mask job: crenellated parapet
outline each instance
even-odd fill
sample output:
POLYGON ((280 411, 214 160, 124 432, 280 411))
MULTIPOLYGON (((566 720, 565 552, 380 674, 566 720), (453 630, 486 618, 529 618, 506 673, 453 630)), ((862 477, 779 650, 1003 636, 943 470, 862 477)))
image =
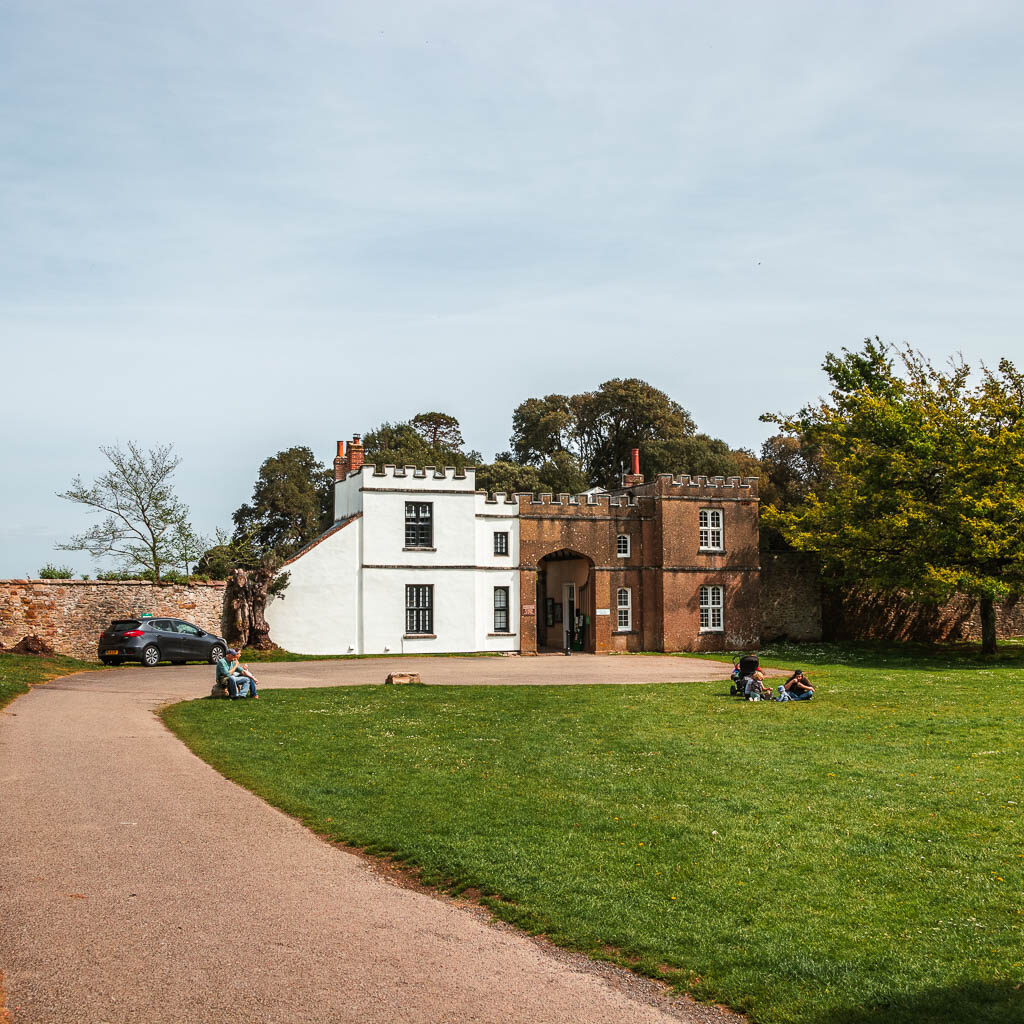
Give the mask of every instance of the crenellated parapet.
POLYGON ((458 469, 451 466, 440 467, 430 466, 421 467, 409 465, 404 466, 368 464, 361 467, 358 474, 362 489, 424 489, 475 492, 475 468, 458 469))
POLYGON ((429 477, 433 479, 442 479, 463 480, 469 478, 475 478, 475 468, 458 469, 450 466, 443 467, 406 465, 401 467, 389 464, 382 465, 372 464, 365 464, 364 473, 370 471, 374 477, 386 477, 400 479, 412 478, 423 479, 429 477))
POLYGON ((732 476, 728 477, 699 475, 695 476, 684 474, 677 476, 670 473, 661 473, 650 483, 632 489, 639 494, 657 494, 661 495, 690 497, 698 499, 711 498, 754 500, 758 498, 759 478, 755 476, 747 477, 732 476))
POLYGON ((503 492, 489 492, 482 490, 477 490, 477 495, 484 498, 484 504, 491 505, 495 505, 500 504, 510 506, 518 506, 519 502, 519 494, 503 492))
POLYGON ((553 514, 585 516, 599 514, 605 515, 614 514, 625 515, 638 507, 638 497, 632 494, 586 493, 576 494, 543 492, 538 494, 527 492, 519 492, 514 496, 519 505, 520 514, 525 515, 542 513, 546 510, 553 514))

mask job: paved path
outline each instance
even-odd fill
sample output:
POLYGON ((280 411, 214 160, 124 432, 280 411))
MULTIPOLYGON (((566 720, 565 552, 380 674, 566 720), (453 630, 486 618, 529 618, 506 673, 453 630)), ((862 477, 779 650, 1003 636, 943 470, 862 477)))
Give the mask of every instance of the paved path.
MULTIPOLYGON (((680 1001, 659 1003, 640 982, 584 964, 449 901, 398 887, 377 873, 364 860, 326 843, 205 765, 172 736, 152 712, 163 703, 207 694, 212 670, 193 666, 86 673, 53 681, 14 701, 0 716, 0 1021, 5 1003, 14 1022, 94 1024, 180 1024, 184 1022, 330 1022, 334 1024, 462 1024, 466 1022, 608 1024, 727 1020, 721 1012, 680 1001)), ((266 688, 350 684, 382 680, 386 672, 403 666, 420 672, 428 683, 630 682, 722 678, 728 670, 714 663, 664 657, 573 657, 517 659, 391 659, 262 665, 257 672, 266 688)))

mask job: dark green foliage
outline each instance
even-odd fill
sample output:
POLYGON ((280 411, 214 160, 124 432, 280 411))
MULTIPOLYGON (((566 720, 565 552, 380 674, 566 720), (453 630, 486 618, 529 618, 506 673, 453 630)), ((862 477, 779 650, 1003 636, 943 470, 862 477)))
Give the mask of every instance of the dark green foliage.
POLYGON ((813 453, 819 474, 795 504, 764 508, 763 519, 797 549, 818 552, 824 569, 849 584, 903 591, 918 599, 939 602, 959 591, 979 600, 985 649, 995 651, 994 600, 1024 592, 1024 376, 1006 359, 994 371, 983 367, 978 384, 972 385, 970 367, 958 361, 945 371, 936 370, 919 352, 904 348, 895 359, 889 345, 867 338, 861 351, 828 356, 823 364, 834 386, 828 398, 792 417, 770 416, 804 453, 813 453))
POLYGON ((476 474, 477 489, 493 492, 503 491, 507 493, 526 492, 537 493, 541 492, 579 494, 590 486, 572 456, 567 452, 557 452, 553 457, 546 460, 538 467, 507 460, 502 460, 480 466, 476 474))
POLYGON ((495 914, 559 942, 661 977, 705 1000, 725 1002, 773 1024, 951 1024, 955 1021, 1007 1024, 1021 1020, 1022 891, 1024 884, 1018 822, 1024 799, 1024 755, 1011 739, 1024 712, 1024 653, 1019 649, 993 662, 953 650, 894 652, 816 647, 763 653, 763 663, 808 669, 818 696, 805 704, 748 704, 728 697, 728 683, 616 687, 348 687, 331 690, 263 690, 259 709, 243 721, 227 702, 197 701, 166 712, 169 725, 216 767, 321 833, 418 867, 424 880, 453 890, 475 887, 495 914))
POLYGON ((242 505, 233 513, 235 550, 229 553, 204 554, 201 565, 221 571, 225 560, 236 566, 242 561, 257 561, 266 555, 285 560, 322 533, 333 522, 333 473, 320 463, 308 447, 294 446, 267 459, 261 465, 250 502, 242 505))
POLYGON ((639 448, 642 473, 650 477, 662 472, 733 476, 742 461, 724 442, 698 433, 688 412, 658 389, 638 379, 614 379, 601 384, 595 391, 572 395, 556 395, 528 399, 518 406, 513 415, 512 450, 516 462, 541 468, 556 461, 564 477, 570 471, 586 486, 571 488, 573 492, 591 486, 619 486, 623 470, 629 467, 631 448, 639 448))
POLYGON ((386 422, 363 435, 364 455, 366 463, 379 465, 454 467, 459 470, 481 463, 480 452, 465 450, 458 420, 444 413, 431 412, 418 414, 411 421, 395 423, 386 422))
POLYGON ((64 566, 56 566, 51 563, 48 563, 38 570, 38 579, 70 579, 74 577, 74 572, 70 567, 64 566))

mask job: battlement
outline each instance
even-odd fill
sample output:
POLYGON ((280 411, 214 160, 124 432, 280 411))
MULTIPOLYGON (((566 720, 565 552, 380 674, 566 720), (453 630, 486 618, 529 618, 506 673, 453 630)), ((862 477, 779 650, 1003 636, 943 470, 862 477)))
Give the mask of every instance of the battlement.
POLYGON ((558 507, 569 511, 575 509, 582 511, 587 510, 608 510, 614 507, 630 508, 638 505, 636 496, 628 494, 612 495, 605 493, 597 494, 589 493, 573 494, 563 493, 555 494, 548 492, 536 494, 529 492, 517 492, 514 497, 519 504, 521 512, 536 506, 558 507))
POLYGON ((736 476, 725 477, 682 474, 677 477, 670 473, 661 473, 649 484, 633 488, 641 493, 670 493, 678 489, 686 496, 736 498, 751 500, 758 498, 759 477, 754 476, 743 478, 736 476))
POLYGON ((518 506, 518 501, 519 495, 513 493, 503 492, 490 492, 483 490, 477 490, 476 494, 484 498, 484 503, 490 505, 503 504, 507 505, 518 506))
POLYGON ((349 476, 359 475, 362 486, 376 488, 393 486, 397 489, 416 488, 436 488, 439 483, 454 484, 453 490, 464 491, 475 491, 475 468, 466 468, 461 470, 451 466, 441 467, 430 466, 420 467, 411 465, 397 466, 389 464, 381 465, 367 463, 349 476))

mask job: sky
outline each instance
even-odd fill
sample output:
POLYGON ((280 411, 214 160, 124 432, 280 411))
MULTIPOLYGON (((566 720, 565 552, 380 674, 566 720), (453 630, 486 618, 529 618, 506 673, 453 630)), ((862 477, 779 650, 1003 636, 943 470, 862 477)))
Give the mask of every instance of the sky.
POLYGON ((92 556, 53 549, 94 519, 58 496, 78 474, 88 483, 107 467, 99 445, 172 445, 182 461, 174 481, 200 532, 212 534, 250 494, 262 459, 296 444, 329 462, 337 440, 432 409, 458 416, 468 444, 488 458, 508 446, 513 408, 527 397, 588 390, 613 377, 640 376, 686 407, 702 431, 755 451, 772 429, 757 418, 764 411, 793 411, 827 390, 822 358, 869 335, 915 346, 940 363, 959 351, 970 364, 1024 357, 1021 341, 1024 148, 1024 8, 1012 2, 788 2, 380 0, 373 4, 210 0, 155 4, 124 0, 3 0, 0 24, 0 578, 32 576, 48 561, 93 573, 92 556))

